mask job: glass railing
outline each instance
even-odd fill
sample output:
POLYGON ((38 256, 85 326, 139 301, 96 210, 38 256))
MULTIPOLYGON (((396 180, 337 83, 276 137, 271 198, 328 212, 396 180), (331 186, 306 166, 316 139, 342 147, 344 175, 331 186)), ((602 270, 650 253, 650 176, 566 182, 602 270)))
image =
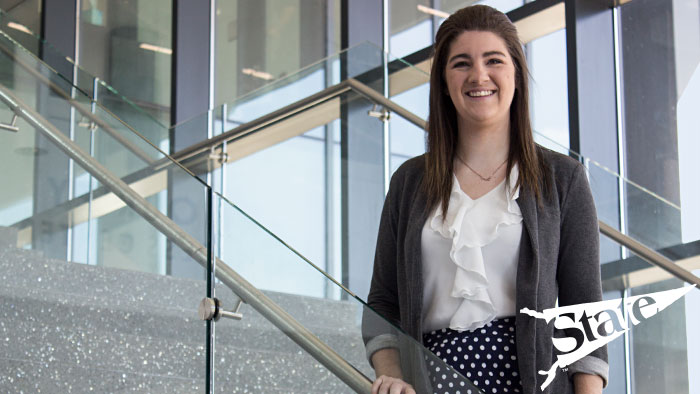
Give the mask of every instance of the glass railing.
POLYGON ((150 223, 129 202, 96 179, 111 180, 129 187, 150 206, 185 228, 197 239, 206 240, 206 226, 192 226, 191 218, 207 218, 206 185, 175 165, 159 171, 150 164, 167 157, 101 108, 95 108, 89 99, 41 62, 2 35, 0 45, 0 119, 7 124, 13 121, 17 131, 0 130, 1 191, 0 196, 0 264, 2 268, 0 331, 3 338, 0 360, 3 370, 0 392, 77 392, 152 391, 154 387, 168 392, 199 392, 206 386, 206 324, 196 319, 196 307, 206 290, 205 269, 150 223), (173 201, 173 190, 193 198, 173 201), (103 170, 113 178, 97 177, 103 170))
MULTIPOLYGON (((572 151, 541 135, 537 135, 541 141, 545 142, 549 147, 567 153, 581 162, 586 167, 598 214, 599 219, 607 224, 668 257, 674 259, 678 258, 669 247, 683 244, 681 233, 681 207, 620 175, 607 167, 589 158, 572 151)), ((601 256, 604 262, 617 260, 626 257, 625 251, 620 249, 618 245, 606 238, 601 238, 601 256)))
MULTIPOLYGON (((418 384, 430 384, 432 376, 427 373, 427 366, 440 367, 449 380, 434 383, 461 389, 465 392, 478 392, 467 379, 426 350, 421 344, 391 325, 364 304, 363 299, 340 283, 370 283, 372 246, 345 256, 354 260, 366 259, 364 266, 354 265, 363 275, 344 273, 341 205, 343 189, 348 190, 340 176, 341 166, 361 168, 374 176, 363 185, 353 185, 354 198, 363 198, 380 209, 384 193, 384 186, 381 137, 372 144, 363 146, 363 150, 376 153, 372 160, 343 158, 340 150, 341 108, 354 108, 362 126, 344 132, 369 138, 383 135, 383 123, 365 112, 374 104, 355 92, 346 92, 332 99, 315 105, 264 129, 262 141, 253 134, 214 149, 215 155, 238 156, 212 173, 213 183, 220 177, 224 179, 223 189, 231 198, 215 193, 214 248, 218 258, 268 295, 355 368, 371 379, 375 377, 367 358, 362 336, 362 320, 371 321, 375 330, 391 332, 399 338, 402 357, 413 362, 415 369, 404 371, 405 378, 418 384)), ((224 388, 234 385, 258 392, 351 392, 351 390, 307 354, 300 351, 288 337, 274 334, 277 330, 253 309, 244 305, 241 309, 243 321, 223 320, 217 322, 215 340, 215 387, 224 388), (289 364, 295 367, 281 375, 271 372, 289 364)), ((214 293, 230 310, 235 308, 238 298, 219 282, 214 293)), ((365 231, 373 244, 377 229, 365 231)))
MULTIPOLYGON (((396 337, 402 362, 404 378, 415 386, 418 392, 446 392, 481 393, 472 383, 413 338, 388 322, 352 293, 302 255, 231 202, 217 194, 215 200, 222 223, 218 226, 219 254, 226 263, 269 296, 356 369, 371 379, 375 378, 374 371, 368 361, 363 340, 382 334, 388 334, 396 337), (435 369, 440 371, 440 377, 436 379, 435 369)), ((244 305, 240 310, 244 318, 240 321, 222 319, 217 322, 215 341, 215 386, 224 389, 234 387, 245 388, 252 392, 285 392, 314 393, 329 392, 348 393, 352 391, 307 354, 300 352, 289 338, 275 334, 276 330, 257 313, 244 305)), ((226 306, 233 308, 239 299, 221 285, 216 285, 215 295, 226 306)), ((298 224, 298 231, 305 232, 307 225, 298 224)))

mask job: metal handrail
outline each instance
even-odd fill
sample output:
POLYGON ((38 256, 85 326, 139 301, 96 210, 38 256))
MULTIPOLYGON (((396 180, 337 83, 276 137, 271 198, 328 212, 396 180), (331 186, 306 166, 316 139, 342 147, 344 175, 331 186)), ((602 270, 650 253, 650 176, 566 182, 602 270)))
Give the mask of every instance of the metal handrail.
POLYGON ((221 134, 173 153, 171 156, 174 161, 181 162, 185 160, 189 160, 196 156, 201 155, 208 157, 211 148, 215 147, 221 144, 257 131, 269 125, 290 117, 311 107, 331 99, 352 89, 346 80, 312 95, 306 97, 291 104, 229 130, 221 134))
POLYGON ((600 232, 619 244, 623 245, 644 260, 655 265, 671 274, 677 278, 684 281, 697 286, 696 288, 700 289, 700 279, 689 271, 677 265, 673 261, 638 241, 624 234, 605 223, 599 220, 599 224, 600 232))
MULTIPOLYGON (((169 218, 154 207, 122 180, 110 172, 96 160, 91 157, 40 114, 25 104, 4 86, 0 83, 0 99, 16 114, 24 119, 43 134, 60 149, 147 221, 201 265, 206 267, 208 263, 206 248, 169 218)), ((258 289, 248 282, 224 262, 217 258, 216 277, 236 293, 238 297, 256 310, 355 391, 362 393, 371 393, 371 381, 328 346, 258 289)))
MULTIPOLYGON (((422 122, 423 126, 418 126, 424 128, 425 122, 421 118, 379 93, 365 84, 353 78, 349 78, 339 83, 251 121, 235 127, 221 134, 174 153, 171 156, 172 160, 179 162, 187 162, 188 167, 202 160, 208 160, 211 149, 221 145, 225 142, 230 142, 260 130, 270 125, 284 120, 312 107, 332 99, 346 92, 353 91, 377 103, 382 105, 417 125, 422 122)), ((154 165, 157 169, 169 165, 169 159, 163 159, 154 165)))

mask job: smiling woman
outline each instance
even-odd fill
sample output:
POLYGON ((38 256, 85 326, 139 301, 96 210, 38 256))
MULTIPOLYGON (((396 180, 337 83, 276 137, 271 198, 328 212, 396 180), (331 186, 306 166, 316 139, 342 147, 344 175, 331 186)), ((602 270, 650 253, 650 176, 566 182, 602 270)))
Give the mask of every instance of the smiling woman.
MULTIPOLYGON (((549 370, 558 353, 553 344, 554 326, 517 312, 524 308, 540 310, 560 306, 599 301, 601 297, 597 217, 583 167, 572 159, 535 145, 529 117, 527 65, 516 29, 504 14, 488 6, 473 6, 457 11, 442 24, 436 35, 431 73, 427 153, 404 163, 393 176, 382 214, 368 304, 422 343, 485 392, 600 393, 608 375, 606 348, 602 348, 568 366, 568 373, 558 373, 553 382, 543 389, 544 376, 535 372, 549 370)), ((444 372, 413 357, 368 317, 364 322, 366 350, 378 377, 373 386, 373 393, 444 392, 449 385, 444 372)))

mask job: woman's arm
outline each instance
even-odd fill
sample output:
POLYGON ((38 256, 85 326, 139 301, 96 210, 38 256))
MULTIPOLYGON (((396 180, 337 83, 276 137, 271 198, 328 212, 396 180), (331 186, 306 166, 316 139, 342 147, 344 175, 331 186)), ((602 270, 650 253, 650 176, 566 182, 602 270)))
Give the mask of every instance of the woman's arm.
POLYGON ((376 351, 372 356, 372 364, 374 367, 376 375, 379 376, 383 375, 400 379, 403 379, 403 375, 401 371, 398 350, 393 348, 386 348, 376 351))
POLYGON ((396 277, 397 254, 397 232, 398 200, 402 190, 402 172, 400 168, 392 177, 389 190, 382 211, 376 245, 373 272, 367 303, 371 308, 366 308, 363 312, 362 331, 369 360, 375 371, 377 378, 372 385, 372 394, 392 393, 415 394, 413 388, 403 381, 398 346, 398 332, 392 325, 399 326, 398 285, 396 277))
POLYGON ((578 373, 573 376, 575 393, 578 394, 601 394, 603 389, 603 380, 600 376, 582 373, 578 373))
MULTIPOLYGON (((593 198, 583 165, 577 165, 572 172, 566 193, 561 204, 561 225, 557 279, 559 287, 559 305, 562 306, 601 301, 602 295, 600 272, 599 239, 598 220, 593 198)), ((608 377, 607 350, 605 345, 568 367, 570 379, 574 379, 575 388, 581 386, 581 390, 576 389, 576 393, 600 393, 608 377), (584 391, 595 388, 598 383, 602 384, 598 391, 584 391)))

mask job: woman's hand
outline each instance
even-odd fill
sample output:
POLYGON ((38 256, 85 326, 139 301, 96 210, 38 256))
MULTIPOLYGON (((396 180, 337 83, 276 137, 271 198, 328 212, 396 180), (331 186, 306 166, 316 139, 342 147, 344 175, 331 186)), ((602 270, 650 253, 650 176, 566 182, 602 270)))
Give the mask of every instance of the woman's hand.
POLYGON ((403 377, 400 366, 399 353, 396 349, 390 348, 387 348, 376 351, 372 356, 372 363, 378 378, 373 382, 371 394, 417 394, 411 385, 403 381, 403 377))
POLYGON ((400 379, 384 375, 381 375, 373 382, 371 394, 376 394, 417 394, 416 393, 412 386, 400 379))

